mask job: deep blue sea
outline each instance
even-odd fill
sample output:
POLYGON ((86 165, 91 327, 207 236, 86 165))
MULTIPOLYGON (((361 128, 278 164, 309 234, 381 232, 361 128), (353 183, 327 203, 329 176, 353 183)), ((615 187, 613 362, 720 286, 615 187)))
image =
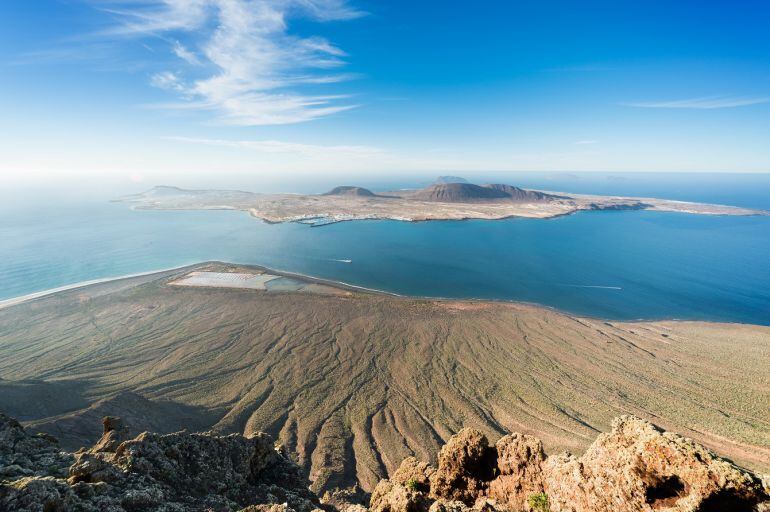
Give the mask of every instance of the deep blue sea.
MULTIPOLYGON (((612 319, 698 319, 770 324, 770 217, 722 217, 650 212, 589 212, 548 220, 526 219, 408 223, 393 221, 359 221, 314 228, 299 224, 268 225, 241 212, 223 211, 195 212, 133 211, 124 204, 108 202, 112 193, 73 198, 55 196, 15 197, 0 205, 0 300, 83 281, 173 267, 208 260, 257 264, 407 295, 528 301, 583 315, 612 319)), ((489 174, 483 181, 506 181, 529 187, 559 191, 671 198, 770 209, 770 175, 518 174, 514 177, 489 174)), ((370 187, 392 189, 398 182, 370 183, 370 187)))

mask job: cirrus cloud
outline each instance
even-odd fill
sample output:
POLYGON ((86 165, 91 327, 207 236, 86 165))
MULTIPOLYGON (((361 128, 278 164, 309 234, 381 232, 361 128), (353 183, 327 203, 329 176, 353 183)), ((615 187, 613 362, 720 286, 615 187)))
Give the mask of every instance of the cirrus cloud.
POLYGON ((298 156, 314 158, 337 157, 370 157, 385 154, 382 149, 370 146, 352 145, 321 145, 298 143, 274 140, 240 140, 216 139, 176 136, 167 136, 163 139, 172 141, 185 143, 243 149, 264 153, 292 154, 298 156))
POLYGON ((733 108, 761 104, 770 102, 770 97, 753 97, 731 96, 710 96, 703 97, 666 101, 632 102, 622 104, 626 106, 644 108, 685 109, 712 109, 733 108))
POLYGON ((363 15, 342 0, 134 0, 100 8, 118 18, 117 24, 101 32, 103 37, 172 37, 168 54, 176 56, 176 69, 166 69, 151 76, 151 85, 179 94, 180 103, 165 106, 213 111, 220 122, 236 125, 272 125, 298 123, 323 117, 356 107, 346 94, 309 92, 310 87, 337 83, 354 78, 353 74, 339 71, 346 63, 347 54, 325 38, 317 36, 298 36, 289 31, 288 21, 293 18, 305 18, 320 22, 352 19, 363 15), (187 44, 182 44, 178 38, 185 38, 187 44))

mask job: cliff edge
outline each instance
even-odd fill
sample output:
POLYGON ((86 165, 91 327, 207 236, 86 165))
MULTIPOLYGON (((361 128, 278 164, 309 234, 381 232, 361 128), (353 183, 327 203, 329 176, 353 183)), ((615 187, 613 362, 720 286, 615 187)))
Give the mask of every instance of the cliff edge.
POLYGON ((478 512, 509 511, 564 512, 743 512, 770 510, 770 504, 766 482, 686 438, 663 431, 649 423, 629 415, 615 419, 610 433, 600 435, 581 458, 566 454, 549 457, 544 452, 541 441, 528 435, 512 434, 504 436, 492 447, 482 433, 472 429, 464 429, 450 439, 440 452, 437 467, 407 457, 389 480, 382 480, 371 496, 371 512, 478 512))
POLYGON ((185 432, 162 435, 145 432, 131 439, 128 429, 119 418, 107 417, 103 419, 104 435, 91 449, 68 453, 59 450, 56 440, 50 437, 29 434, 16 420, 0 414, 0 511, 84 512, 99 511, 144 511, 163 512, 208 511, 279 512, 283 511, 310 512, 320 507, 319 499, 307 488, 309 484, 296 465, 283 455, 268 435, 261 433, 248 437, 236 434, 224 436, 207 433, 192 434, 185 432))

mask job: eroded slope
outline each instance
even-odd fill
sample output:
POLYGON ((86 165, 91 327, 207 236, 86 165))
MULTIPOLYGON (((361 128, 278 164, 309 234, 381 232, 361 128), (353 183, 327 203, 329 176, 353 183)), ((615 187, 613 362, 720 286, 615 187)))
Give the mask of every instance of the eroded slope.
MULTIPOLYGON (((495 438, 510 430, 539 435, 548 450, 582 451, 619 414, 632 413, 692 437, 747 466, 766 470, 770 465, 770 391, 764 383, 770 363, 770 328, 693 322, 612 323, 572 317, 550 310, 518 304, 420 300, 359 293, 334 296, 305 293, 267 293, 263 291, 169 286, 173 276, 131 287, 116 286, 116 292, 75 290, 0 310, 0 378, 0 387, 11 390, 23 380, 47 381, 47 386, 67 388, 71 400, 43 405, 23 419, 50 430, 62 422, 92 424, 92 415, 80 407, 130 390, 163 407, 137 405, 136 415, 157 426, 172 404, 184 405, 187 415, 201 410, 194 427, 210 426, 224 433, 266 431, 281 440, 320 490, 358 482, 369 491, 408 455, 431 461, 440 446, 462 427, 475 427, 495 438)), ((9 404, 11 415, 26 408, 23 402, 9 404)), ((84 445, 98 438, 98 429, 81 440, 84 445)), ((108 399, 99 407, 99 414, 110 414, 108 399)))

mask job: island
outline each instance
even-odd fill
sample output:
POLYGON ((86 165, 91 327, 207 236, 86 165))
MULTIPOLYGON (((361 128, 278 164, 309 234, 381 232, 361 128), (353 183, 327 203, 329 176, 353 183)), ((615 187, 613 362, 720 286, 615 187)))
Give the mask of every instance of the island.
POLYGON ((506 184, 489 184, 479 185, 461 181, 447 182, 447 178, 461 180, 453 177, 441 177, 437 182, 425 188, 390 191, 378 193, 356 186, 338 186, 323 194, 265 194, 234 190, 189 190, 171 186, 157 186, 150 190, 118 199, 140 209, 167 210, 197 210, 216 209, 239 210, 270 223, 297 222, 318 226, 345 221, 372 219, 411 221, 481 219, 502 219, 512 217, 538 218, 545 219, 591 210, 647 210, 714 215, 768 215, 770 212, 738 207, 661 199, 588 195, 529 190, 506 184))

